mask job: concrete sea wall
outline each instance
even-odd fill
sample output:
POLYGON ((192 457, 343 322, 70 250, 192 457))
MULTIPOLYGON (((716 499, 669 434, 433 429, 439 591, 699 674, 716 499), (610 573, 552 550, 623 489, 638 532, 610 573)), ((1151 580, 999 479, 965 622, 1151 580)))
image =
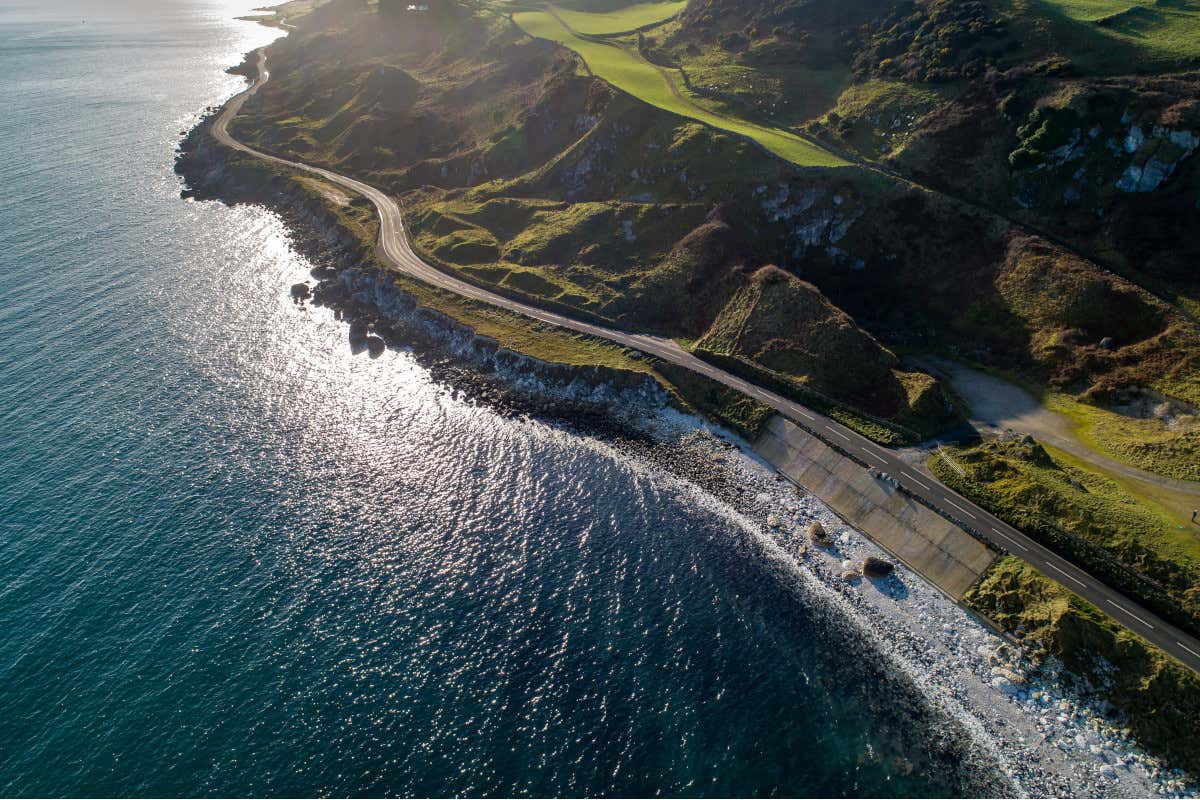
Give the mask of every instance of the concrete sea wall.
POLYGON ((785 476, 818 497, 837 514, 956 601, 976 582, 999 555, 991 548, 886 480, 872 476, 870 472, 829 445, 781 416, 773 416, 755 443, 755 450, 785 476))

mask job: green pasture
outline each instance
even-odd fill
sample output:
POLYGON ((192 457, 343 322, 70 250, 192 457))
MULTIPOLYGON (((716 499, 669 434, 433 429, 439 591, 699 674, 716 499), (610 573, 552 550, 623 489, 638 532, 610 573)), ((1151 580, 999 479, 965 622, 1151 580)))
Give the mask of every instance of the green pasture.
POLYGON ((662 2, 638 3, 611 11, 589 13, 555 6, 556 13, 571 27, 580 34, 601 36, 629 32, 662 22, 680 13, 687 5, 687 0, 666 0, 662 2))
MULTIPOLYGON (((1112 61, 1113 55, 1138 59, 1148 57, 1154 62, 1186 60, 1200 57, 1200 0, 1035 0, 1035 6, 1076 31, 1059 30, 1058 34, 1066 39, 1074 39, 1084 53, 1084 60, 1112 61), (1123 48, 1106 56, 1100 52, 1087 53, 1094 48, 1104 48, 1105 41, 1130 46, 1130 52, 1122 53, 1123 48), (1093 40, 1087 47, 1086 39, 1093 40)), ((1138 64, 1129 64, 1128 68, 1136 68, 1138 64)), ((1107 65, 1113 69, 1119 65, 1107 65)))
POLYGON ((585 62, 592 73, 616 87, 653 106, 697 121, 715 128, 749 138, 770 152, 798 166, 809 167, 845 166, 846 162, 829 152, 791 133, 758 125, 703 109, 687 98, 672 80, 667 70, 658 68, 631 52, 616 45, 581 38, 574 35, 547 12, 523 12, 514 14, 514 20, 528 35, 556 42, 576 52, 585 62))

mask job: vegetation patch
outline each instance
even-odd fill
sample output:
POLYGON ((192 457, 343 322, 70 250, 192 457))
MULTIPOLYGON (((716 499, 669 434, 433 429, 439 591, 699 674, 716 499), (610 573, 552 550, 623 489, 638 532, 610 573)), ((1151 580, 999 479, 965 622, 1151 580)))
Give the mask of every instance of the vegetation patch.
POLYGON ((604 11, 582 11, 556 6, 556 11, 563 21, 579 34, 603 36, 630 32, 659 24, 680 13, 687 5, 687 0, 666 0, 662 2, 636 3, 604 11))
POLYGON ((681 366, 655 359, 654 368, 665 380, 670 388, 690 407, 707 417, 736 431, 751 441, 757 438, 768 420, 776 411, 753 398, 681 366))
POLYGON ((854 61, 855 72, 862 77, 877 76, 902 79, 911 83, 936 83, 976 77, 1001 63, 1003 55, 1008 49, 1009 33, 1003 19, 997 15, 989 3, 978 0, 930 0, 922 3, 897 3, 890 14, 881 17, 860 32, 860 41, 854 61))
MULTIPOLYGON (((1145 418, 1118 413, 1077 401, 1060 393, 1052 393, 1045 402, 1049 409, 1065 415, 1071 420, 1073 433, 1084 443, 1096 451, 1116 460, 1147 471, 1181 480, 1200 481, 1200 421, 1187 409, 1180 413, 1165 411, 1161 417, 1152 415, 1145 418)), ((1160 402, 1169 409, 1172 404, 1164 398, 1160 402)))
POLYGON ((846 166, 842 159, 795 134, 709 111, 699 106, 680 89, 681 77, 649 62, 630 50, 617 44, 578 37, 547 12, 523 12, 512 15, 514 20, 530 36, 550 40, 571 49, 583 59, 592 73, 614 86, 653 106, 697 121, 715 128, 749 138, 770 152, 798 166, 813 167, 846 166))
POLYGON ((888 423, 920 430, 942 426, 954 416, 936 381, 928 376, 908 376, 899 369, 897 358, 826 299, 816 287, 770 265, 757 271, 750 282, 733 295, 704 336, 693 345, 698 354, 746 363, 773 376, 779 382, 812 395, 823 396, 828 407, 844 404, 879 419, 879 427, 887 427, 888 423))
POLYGON ((1160 508, 1145 505, 1109 478, 1056 459, 1030 437, 996 439, 968 449, 951 449, 951 456, 961 473, 937 455, 928 464, 939 480, 1137 600, 1183 628, 1200 633, 1200 539, 1194 530, 1179 530, 1160 508))
POLYGON ((1022 641, 1036 662, 1053 655, 1079 680, 1079 688, 1113 704, 1132 733, 1144 746, 1164 755, 1186 771, 1200 772, 1200 740, 1179 733, 1192 730, 1200 714, 1200 676, 1125 628, 1091 604, 1042 575, 1015 556, 999 559, 964 598, 964 603, 1022 641))
MULTIPOLYGON (((786 58, 782 52, 769 57, 764 50, 779 42, 765 41, 745 52, 732 52, 720 47, 699 47, 677 46, 670 50, 680 69, 680 74, 686 88, 697 102, 720 113, 788 127, 820 115, 833 105, 852 79, 849 69, 835 59, 815 59, 797 56, 793 48, 788 48, 786 58)), ((646 37, 644 41, 645 47, 656 48, 664 37, 646 37)))
POLYGON ((903 149, 920 119, 947 100, 952 93, 939 85, 913 84, 892 80, 873 78, 849 86, 838 98, 833 108, 808 126, 815 135, 832 135, 851 147, 869 157, 878 158, 896 154, 903 149))
POLYGON ((1181 64, 1200 56, 1200 3, 1195 0, 1035 0, 1035 4, 1042 12, 1074 24, 1079 29, 1073 32, 1076 37, 1090 38, 1097 51, 1116 45, 1132 46, 1144 62, 1174 63, 1181 64))

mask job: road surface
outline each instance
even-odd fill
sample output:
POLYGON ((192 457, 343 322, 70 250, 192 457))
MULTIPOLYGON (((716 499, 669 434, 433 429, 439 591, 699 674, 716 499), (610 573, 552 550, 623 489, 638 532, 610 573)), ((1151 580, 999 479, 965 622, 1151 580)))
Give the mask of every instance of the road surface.
POLYGON ((224 145, 256 157, 317 176, 369 199, 375 206, 380 218, 379 255, 392 267, 436 287, 549 324, 601 338, 687 368, 756 399, 860 461, 891 475, 910 493, 922 499, 998 547, 1022 559, 1092 603, 1153 644, 1170 653, 1192 669, 1200 673, 1200 641, 1181 631, 924 473, 919 474, 901 458, 846 427, 801 404, 764 389, 704 361, 682 349, 674 340, 610 329, 531 306, 455 278, 423 262, 409 246, 398 201, 361 181, 318 167, 284 159, 250 148, 233 138, 227 129, 248 98, 270 79, 263 50, 258 52, 259 77, 243 92, 229 101, 212 125, 213 136, 224 145))

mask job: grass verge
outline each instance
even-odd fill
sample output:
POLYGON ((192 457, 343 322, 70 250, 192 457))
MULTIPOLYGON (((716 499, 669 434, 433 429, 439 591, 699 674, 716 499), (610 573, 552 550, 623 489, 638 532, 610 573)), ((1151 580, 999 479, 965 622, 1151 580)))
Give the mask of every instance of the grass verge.
POLYGON ((1179 531, 1158 507, 1142 504, 1107 477, 1054 458, 1035 441, 1009 439, 988 441, 976 447, 951 449, 951 456, 961 473, 936 456, 928 464, 939 480, 1076 563, 1180 627, 1200 635, 1200 542, 1190 530, 1179 531))
POLYGON ((1194 729, 1200 714, 1200 676, 1140 638, 1086 601, 1049 579, 1019 559, 1010 556, 998 560, 964 598, 964 603, 1025 643, 1035 661, 1054 655, 1080 680, 1080 688, 1098 695, 1121 713, 1131 733, 1144 746, 1194 774, 1200 774, 1200 738, 1183 734, 1194 729))
POLYGON ((735 375, 739 375, 779 394, 797 401, 833 419, 869 439, 878 443, 890 446, 899 446, 915 444, 924 438, 920 433, 867 415, 849 406, 841 404, 794 381, 788 380, 760 366, 742 358, 717 353, 692 346, 690 350, 696 356, 735 375))

